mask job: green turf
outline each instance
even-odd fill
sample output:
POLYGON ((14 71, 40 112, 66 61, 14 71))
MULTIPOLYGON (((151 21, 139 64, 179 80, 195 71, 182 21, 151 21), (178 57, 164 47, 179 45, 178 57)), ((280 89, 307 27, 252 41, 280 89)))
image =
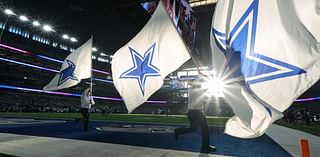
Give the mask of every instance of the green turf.
MULTIPOLYGON (((110 120, 115 121, 136 122, 143 122, 158 123, 181 124, 185 124, 189 123, 187 117, 184 115, 163 115, 141 114, 110 114, 106 115, 98 114, 93 113, 92 115, 91 113, 91 120, 110 120)), ((18 113, 4 112, 0 112, 0 116, 21 116, 25 117, 42 118, 46 118, 65 119, 73 119, 78 117, 82 117, 80 113, 18 113)), ((208 116, 207 119, 208 120, 208 124, 213 125, 224 125, 227 119, 226 117, 212 117, 208 116)))
POLYGON ((282 121, 277 121, 276 124, 290 128, 297 130, 298 130, 312 134, 320 137, 320 123, 318 122, 310 122, 310 125, 303 124, 299 124, 293 125, 289 123, 282 121))

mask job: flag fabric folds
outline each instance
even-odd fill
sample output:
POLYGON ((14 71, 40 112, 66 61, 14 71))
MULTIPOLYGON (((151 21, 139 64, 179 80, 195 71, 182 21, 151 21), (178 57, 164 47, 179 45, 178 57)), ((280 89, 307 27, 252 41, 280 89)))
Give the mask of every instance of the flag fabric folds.
POLYGON ((62 65, 59 73, 52 79, 50 83, 46 85, 43 89, 46 90, 57 90, 71 87, 77 85, 81 80, 82 79, 90 78, 91 76, 92 62, 92 36, 87 42, 82 45, 73 52, 66 57, 63 64, 62 65))
POLYGON ((141 31, 130 41, 116 52, 113 57, 112 64, 112 75, 115 86, 124 101, 129 113, 130 113, 136 108, 143 103, 156 91, 162 86, 164 78, 169 74, 180 67, 185 62, 191 58, 186 47, 178 33, 166 10, 161 1, 160 1, 153 15, 141 31))
POLYGON ((225 98, 232 108, 236 115, 227 121, 225 133, 238 137, 245 138, 250 138, 257 137, 263 134, 270 124, 281 117, 281 113, 289 107, 294 100, 320 79, 320 26, 320 15, 319 2, 315 0, 304 1, 300 0, 269 0, 265 1, 253 0, 244 0, 240 1, 230 0, 220 0, 217 5, 214 16, 212 20, 212 28, 210 36, 210 40, 213 57, 213 64, 216 70, 229 76, 236 77, 240 73, 243 79, 229 85, 226 90, 225 98), (223 73, 226 68, 229 72, 223 73), (237 63, 241 65, 238 68, 237 63), (239 73, 234 72, 239 70, 239 73))

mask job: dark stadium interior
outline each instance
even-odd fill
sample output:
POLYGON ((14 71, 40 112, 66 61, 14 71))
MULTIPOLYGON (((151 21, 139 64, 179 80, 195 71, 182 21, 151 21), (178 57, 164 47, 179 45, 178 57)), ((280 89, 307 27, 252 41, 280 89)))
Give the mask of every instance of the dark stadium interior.
MULTIPOLYGON (((33 53, 32 54, 22 53, 12 49, 0 47, 0 57, 6 59, 13 60, 25 63, 57 70, 59 70, 61 63, 36 57, 42 55, 56 59, 63 60, 70 52, 57 47, 47 45, 31 39, 32 35, 36 34, 42 37, 70 47, 75 48, 79 46, 83 43, 93 34, 94 40, 93 44, 100 50, 92 54, 107 60, 111 60, 110 56, 138 33, 150 17, 146 10, 139 3, 151 0, 110 0, 106 1, 90 0, 71 0, 67 1, 63 0, 34 0, 30 1, 20 0, 1 0, 0 5, 1 12, 0 16, 0 22, 6 25, 6 29, 1 29, 0 43, 33 53), (27 16, 40 21, 50 23, 53 27, 55 31, 50 33, 42 31, 29 24, 21 22, 18 18, 9 17, 2 13, 7 7, 27 16), (8 31, 9 26, 13 26, 29 33, 30 39, 8 31), (78 42, 74 43, 64 40, 60 37, 63 32, 77 37, 78 42), (101 53, 107 54, 107 56, 101 55, 101 53)), ((22 111, 29 112, 33 111, 50 112, 75 112, 80 102, 79 97, 62 96, 36 92, 16 90, 7 88, 0 88, 0 111, 22 111)), ((37 89, 41 89, 54 77, 55 73, 51 71, 34 68, 8 61, 0 60, 0 84, 3 85, 37 89)), ((211 59, 209 41, 209 34, 212 15, 215 5, 210 5, 197 7, 193 9, 197 22, 195 45, 192 53, 197 57, 202 65, 210 66, 211 59)), ((171 86, 169 76, 163 87, 150 98, 150 100, 166 100, 168 104, 157 104, 145 103, 134 112, 149 113, 160 109, 166 112, 169 108, 171 112, 182 113, 186 110, 187 98, 181 96, 181 93, 186 93, 186 89, 176 89, 171 86)), ((112 83, 108 83, 96 80, 94 80, 94 95, 107 97, 120 98, 112 83)), ((127 112, 122 101, 101 100, 97 100, 97 112, 107 105, 115 112, 127 112)), ((61 92, 74 93, 81 93, 88 85, 90 79, 82 81, 79 85, 71 88, 60 90, 61 92)), ((299 98, 319 97, 320 93, 320 83, 318 82, 299 98)), ((111 73, 111 66, 110 62, 101 62, 93 59, 93 68, 111 73)), ((93 72, 93 76, 98 79, 111 80, 111 74, 93 72)), ((181 67, 181 69, 195 66, 191 60, 181 67)), ((225 115, 231 115, 228 111, 225 115)), ((176 75, 175 71, 172 75, 176 75)))

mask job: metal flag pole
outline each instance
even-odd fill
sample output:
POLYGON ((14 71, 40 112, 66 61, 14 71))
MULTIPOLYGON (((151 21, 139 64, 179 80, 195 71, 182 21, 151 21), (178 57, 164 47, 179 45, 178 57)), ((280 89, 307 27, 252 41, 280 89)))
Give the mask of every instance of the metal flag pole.
POLYGON ((93 76, 92 75, 92 71, 91 69, 91 74, 90 83, 90 87, 91 95, 93 95, 93 91, 92 89, 93 87, 92 82, 93 78, 92 80, 93 76))
POLYGON ((93 68, 92 59, 92 50, 93 36, 91 36, 91 47, 90 51, 91 53, 90 58, 91 56, 90 60, 91 58, 91 66, 90 73, 91 71, 90 85, 91 97, 93 94, 93 82, 92 84, 93 76, 92 68, 93 70, 92 66, 93 68))

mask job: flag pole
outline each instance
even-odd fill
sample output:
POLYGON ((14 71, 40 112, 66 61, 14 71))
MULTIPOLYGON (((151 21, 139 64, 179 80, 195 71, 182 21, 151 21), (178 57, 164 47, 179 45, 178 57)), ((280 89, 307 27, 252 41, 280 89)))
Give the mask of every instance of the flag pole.
POLYGON ((92 87, 93 89, 92 80, 93 76, 92 75, 92 71, 91 69, 91 73, 90 86, 90 90, 92 95, 93 93, 92 87))
POLYGON ((93 75, 92 68, 93 70, 92 66, 93 68, 92 61, 92 50, 93 36, 91 36, 91 51, 90 49, 91 53, 90 58, 91 56, 90 60, 91 58, 91 66, 90 73, 91 71, 90 85, 91 97, 93 94, 93 89, 92 91, 93 85, 92 81, 93 79, 93 75))

